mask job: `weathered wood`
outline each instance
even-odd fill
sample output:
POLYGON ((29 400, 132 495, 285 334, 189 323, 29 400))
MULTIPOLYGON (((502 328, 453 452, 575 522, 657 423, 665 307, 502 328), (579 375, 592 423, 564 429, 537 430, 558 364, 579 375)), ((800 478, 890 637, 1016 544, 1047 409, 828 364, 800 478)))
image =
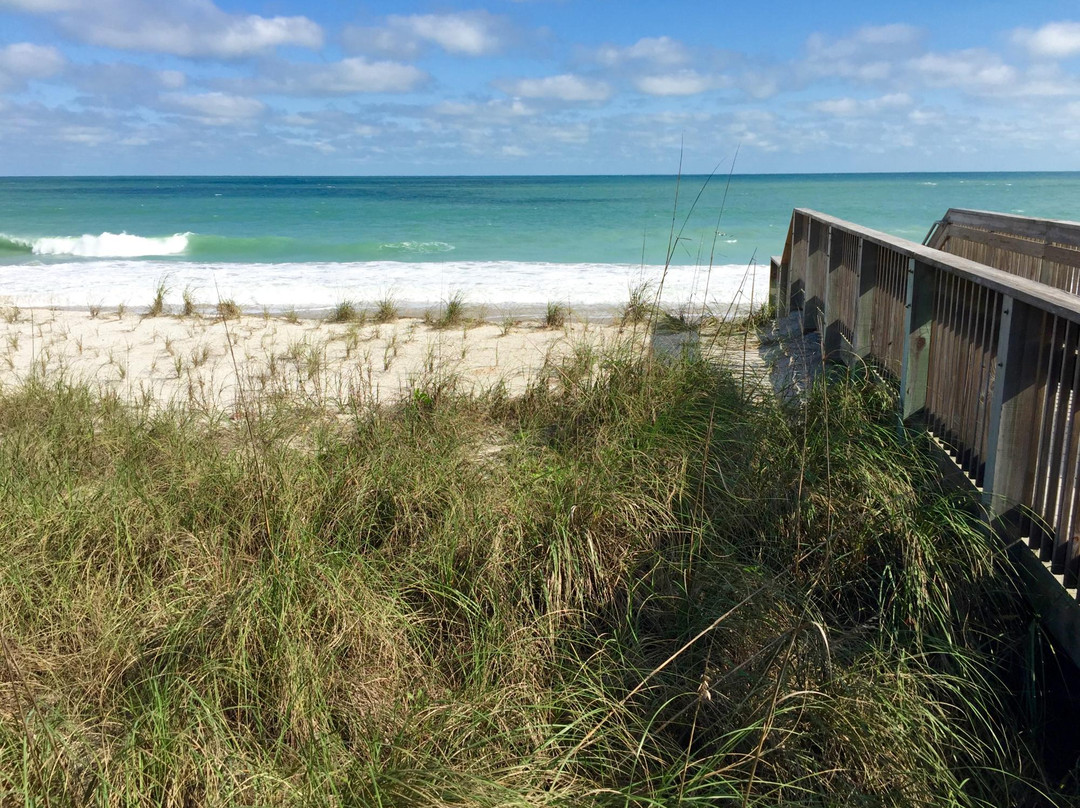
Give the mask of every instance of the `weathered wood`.
POLYGON ((808 209, 799 208, 799 212, 804 216, 819 220, 824 225, 836 225, 872 244, 876 244, 898 252, 908 258, 913 258, 934 269, 941 269, 1036 306, 1074 322, 1080 322, 1080 298, 1065 291, 1048 287, 1035 281, 1017 277, 1007 272, 982 265, 976 262, 936 250, 908 240, 893 236, 808 209))
POLYGON ((1053 220, 987 211, 949 208, 942 221, 946 227, 950 224, 982 229, 996 230, 1035 240, 1080 248, 1080 223, 1063 220, 1053 220))
POLYGON ((822 345, 825 358, 831 361, 845 361, 850 358, 854 334, 857 298, 856 271, 857 267, 858 241, 855 237, 836 228, 829 228, 828 245, 828 268, 826 285, 825 328, 822 345))
POLYGON ((862 359, 869 355, 871 348, 871 331, 873 326, 874 294, 878 284, 877 269, 878 250, 874 249, 866 249, 866 242, 862 238, 858 239, 856 285, 858 293, 855 310, 855 325, 853 331, 853 349, 855 356, 862 359))
POLYGON ((1046 380, 1042 388, 1042 402, 1039 431, 1039 448, 1035 468, 1035 488, 1030 502, 1035 520, 1032 533, 1032 547, 1038 550, 1041 560, 1047 561, 1051 558, 1053 541, 1052 528, 1046 518, 1053 496, 1053 481, 1054 455, 1056 451, 1058 397, 1061 362, 1061 352, 1058 348, 1064 338, 1064 329, 1068 322, 1056 317, 1051 317, 1047 330, 1048 344, 1044 355, 1045 363, 1042 369, 1046 380))
POLYGON ((806 298, 806 269, 808 261, 808 244, 807 233, 809 217, 797 210, 792 215, 791 232, 792 248, 790 257, 789 272, 789 278, 790 288, 788 293, 789 311, 804 310, 806 298))
POLYGON ((934 297, 935 271, 914 259, 910 259, 907 274, 903 352, 900 401, 902 417, 906 420, 925 409, 926 404, 927 382, 933 323, 932 313, 934 297))
POLYGON ((826 295, 828 252, 828 241, 829 225, 811 217, 808 226, 807 250, 808 254, 805 279, 806 301, 803 308, 804 316, 804 328, 808 331, 823 331, 826 295))
POLYGON ((1017 509, 1031 502, 1035 463, 1038 449, 1037 432, 1041 417, 1042 404, 1039 386, 1041 341, 1030 337, 1045 330, 1045 314, 1037 309, 1007 296, 1002 296, 996 365, 997 372, 991 401, 986 470, 984 480, 984 499, 990 516, 1010 540, 1016 538, 1020 515, 1017 509))
POLYGON ((953 209, 933 227, 922 245, 801 207, 792 213, 791 255, 780 260, 791 267, 789 294, 794 291, 796 257, 802 244, 807 294, 816 289, 821 303, 810 308, 825 327, 823 338, 827 356, 850 342, 852 356, 872 362, 899 381, 901 414, 909 423, 920 418, 952 456, 954 467, 983 492, 990 525, 1020 553, 1018 564, 1030 573, 1041 598, 1054 589, 1051 626, 1072 657, 1080 662, 1080 604, 1064 588, 1080 584, 1080 297, 1072 293, 1080 290, 1080 224, 953 209))
POLYGON ((771 256, 770 261, 770 282, 769 299, 779 317, 785 316, 788 312, 785 308, 782 297, 783 293, 788 287, 786 275, 786 266, 780 256, 771 256))
POLYGON ((969 228, 961 225, 949 224, 948 229, 948 239, 960 239, 1002 249, 1023 255, 1068 265, 1076 265, 1080 260, 1080 247, 1072 248, 1053 243, 1022 238, 1012 234, 969 228))

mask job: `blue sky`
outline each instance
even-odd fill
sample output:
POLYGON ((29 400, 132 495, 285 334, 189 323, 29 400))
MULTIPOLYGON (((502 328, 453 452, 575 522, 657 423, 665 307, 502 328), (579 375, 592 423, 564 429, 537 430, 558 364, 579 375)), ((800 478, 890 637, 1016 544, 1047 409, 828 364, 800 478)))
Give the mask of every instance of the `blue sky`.
POLYGON ((0 174, 474 174, 673 173, 682 152, 685 171, 702 172, 733 160, 739 173, 845 171, 1080 170, 1080 8, 1065 2, 775 2, 616 2, 612 0, 487 0, 471 3, 213 0, 0 0, 0 174))

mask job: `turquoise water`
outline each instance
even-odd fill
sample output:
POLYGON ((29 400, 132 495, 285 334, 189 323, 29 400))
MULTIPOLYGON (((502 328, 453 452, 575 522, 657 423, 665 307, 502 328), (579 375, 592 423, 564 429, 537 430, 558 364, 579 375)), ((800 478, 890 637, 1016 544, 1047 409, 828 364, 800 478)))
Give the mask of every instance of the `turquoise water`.
POLYGON ((75 305, 140 299, 165 275, 173 287, 213 285, 248 305, 315 306, 346 297, 361 299, 391 290, 406 303, 427 304, 459 288, 488 303, 537 303, 553 297, 583 304, 617 302, 636 281, 653 276, 671 254, 674 292, 686 296, 703 287, 700 266, 733 278, 781 251, 792 207, 810 207, 918 241, 947 207, 966 207, 1066 219, 1080 219, 1080 173, 992 173, 980 174, 767 175, 719 177, 570 177, 246 178, 226 177, 77 178, 0 178, 0 295, 34 304, 75 305))

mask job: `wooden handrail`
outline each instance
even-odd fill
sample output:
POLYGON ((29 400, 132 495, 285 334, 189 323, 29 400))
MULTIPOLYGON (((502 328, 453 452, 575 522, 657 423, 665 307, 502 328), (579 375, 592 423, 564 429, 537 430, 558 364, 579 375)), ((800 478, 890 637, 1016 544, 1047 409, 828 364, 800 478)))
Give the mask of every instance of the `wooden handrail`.
POLYGON ((1073 293, 1080 292, 1080 223, 964 209, 951 209, 931 230, 924 241, 925 245, 1005 270, 1015 275, 1028 278, 1073 293))
MULTIPOLYGON (((955 462, 981 490, 992 527, 1009 542, 1023 541, 1044 564, 1057 591, 1074 590, 1080 582, 1080 296, 1013 273, 805 208, 793 212, 783 256, 772 260, 778 316, 801 310, 807 330, 820 329, 826 359, 848 361, 869 360, 899 382, 902 415, 909 423, 924 425, 948 448, 955 462)), ((1036 231, 1065 245, 1073 230, 1080 245, 1080 224, 1027 219, 1017 238, 1036 231)), ((1080 662, 1080 608, 1070 594, 1071 608, 1059 614, 1056 634, 1072 636, 1069 652, 1080 662)), ((951 226, 968 228, 975 219, 970 211, 951 211, 930 234, 931 241, 951 226)), ((1008 220, 980 215, 983 224, 1008 220)))
POLYGON ((910 259, 914 259, 934 268, 954 273, 976 283, 1036 305, 1044 305, 1060 316, 1080 321, 1080 297, 984 264, 828 215, 811 209, 797 208, 794 214, 806 216, 825 225, 838 228, 870 243, 892 249, 910 259))
POLYGON ((951 223, 976 228, 984 228, 1040 241, 1080 247, 1080 223, 1064 220, 1053 220, 1019 215, 969 209, 950 208, 942 221, 947 225, 951 223))

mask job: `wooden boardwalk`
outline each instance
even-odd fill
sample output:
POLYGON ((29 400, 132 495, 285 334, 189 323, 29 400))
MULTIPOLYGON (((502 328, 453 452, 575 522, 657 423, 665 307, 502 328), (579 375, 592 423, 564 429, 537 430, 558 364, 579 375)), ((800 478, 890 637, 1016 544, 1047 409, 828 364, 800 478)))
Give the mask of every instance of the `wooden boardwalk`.
POLYGON ((950 209, 921 245, 808 209, 794 210, 783 255, 772 260, 773 289, 779 316, 800 311, 807 327, 820 333, 825 358, 830 361, 870 361, 898 383, 903 419, 931 430, 969 481, 981 491, 989 526, 1007 543, 1031 583, 1045 619, 1066 650, 1080 665, 1080 605, 1076 602, 1080 574, 1080 295, 1080 224, 950 209))

